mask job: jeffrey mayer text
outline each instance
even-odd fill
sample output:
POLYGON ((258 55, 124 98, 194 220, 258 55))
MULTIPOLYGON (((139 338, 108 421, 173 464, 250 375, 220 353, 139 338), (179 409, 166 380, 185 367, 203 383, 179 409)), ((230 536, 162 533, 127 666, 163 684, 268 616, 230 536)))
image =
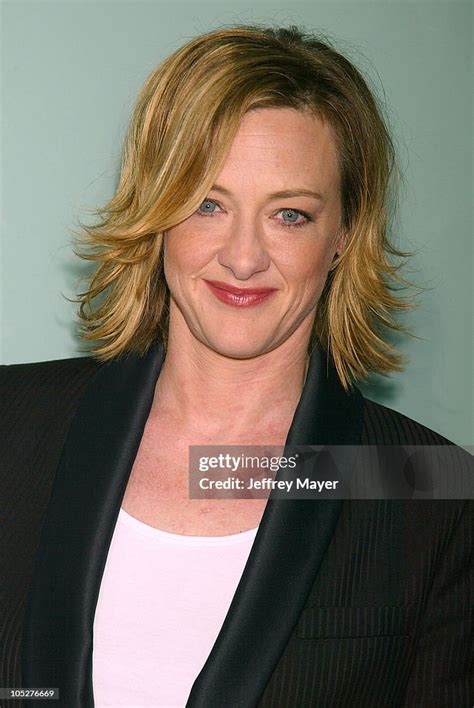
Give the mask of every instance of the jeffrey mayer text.
POLYGON ((200 479, 199 483, 200 489, 226 489, 271 490, 275 489, 290 492, 296 482, 295 489, 304 489, 319 491, 336 489, 339 480, 327 480, 323 481, 306 478, 296 478, 296 480, 276 480, 272 478, 254 478, 252 477, 245 481, 237 477, 229 477, 225 479, 217 480, 206 478, 200 479))
POLYGON ((290 491, 296 481, 295 489, 304 489, 315 490, 320 492, 326 489, 336 489, 339 480, 327 480, 323 481, 317 480, 312 480, 308 478, 296 478, 296 480, 276 480, 269 478, 260 479, 250 478, 246 489, 276 489, 290 491))

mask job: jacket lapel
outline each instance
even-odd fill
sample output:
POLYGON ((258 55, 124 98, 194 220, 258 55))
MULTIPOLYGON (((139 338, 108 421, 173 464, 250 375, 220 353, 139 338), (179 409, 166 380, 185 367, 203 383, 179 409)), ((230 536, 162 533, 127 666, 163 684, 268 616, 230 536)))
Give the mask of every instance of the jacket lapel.
MULTIPOLYGON (((60 702, 70 708, 93 708, 92 672, 93 624, 101 580, 120 507, 153 400, 154 388, 164 359, 163 348, 157 343, 145 356, 131 355, 101 366, 81 400, 67 438, 54 484, 37 554, 24 623, 22 665, 24 686, 60 687, 60 702)), ((228 705, 256 706, 295 626, 334 531, 342 506, 341 500, 293 500, 269 498, 246 565, 224 623, 206 663, 195 681, 187 704, 188 708, 228 705)), ((287 437, 287 445, 357 445, 361 439, 363 399, 358 390, 347 396, 324 353, 317 349, 311 357, 306 383, 287 437)), ((288 472, 279 470, 279 479, 288 472)))

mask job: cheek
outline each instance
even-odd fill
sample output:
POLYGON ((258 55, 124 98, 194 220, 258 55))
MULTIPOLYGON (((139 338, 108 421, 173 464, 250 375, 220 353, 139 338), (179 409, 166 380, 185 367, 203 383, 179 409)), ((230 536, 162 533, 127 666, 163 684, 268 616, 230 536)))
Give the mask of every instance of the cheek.
POLYGON ((333 254, 332 249, 312 244, 306 248, 297 251, 292 256, 285 259, 284 268, 289 284, 293 283, 297 287, 304 288, 315 292, 321 290, 327 278, 328 271, 332 262, 333 254))
POLYGON ((182 226, 178 226, 170 230, 165 234, 164 241, 164 262, 165 276, 168 281, 179 279, 180 275, 191 275, 200 269, 199 268, 209 260, 209 239, 200 238, 191 230, 182 226))

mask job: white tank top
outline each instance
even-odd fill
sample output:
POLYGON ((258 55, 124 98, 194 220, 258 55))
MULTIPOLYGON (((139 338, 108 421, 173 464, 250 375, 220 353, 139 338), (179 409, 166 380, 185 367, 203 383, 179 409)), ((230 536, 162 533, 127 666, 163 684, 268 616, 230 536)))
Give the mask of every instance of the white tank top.
POLYGON ((205 662, 219 632, 241 576, 257 532, 257 528, 238 534, 215 537, 186 536, 166 532, 147 525, 120 509, 108 555, 100 589, 93 627, 93 694, 96 708, 106 706, 134 708, 184 708, 193 683, 205 662))

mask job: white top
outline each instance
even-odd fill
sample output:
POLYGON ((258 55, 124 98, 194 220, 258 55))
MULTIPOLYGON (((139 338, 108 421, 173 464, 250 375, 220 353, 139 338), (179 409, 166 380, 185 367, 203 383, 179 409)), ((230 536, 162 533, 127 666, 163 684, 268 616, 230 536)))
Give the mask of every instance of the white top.
POLYGON ((184 536, 163 531, 147 525, 120 509, 102 578, 94 622, 93 657, 93 694, 96 708, 106 706, 134 708, 184 708, 193 683, 207 659, 227 613, 256 535, 257 528, 242 533, 216 537, 184 536))

